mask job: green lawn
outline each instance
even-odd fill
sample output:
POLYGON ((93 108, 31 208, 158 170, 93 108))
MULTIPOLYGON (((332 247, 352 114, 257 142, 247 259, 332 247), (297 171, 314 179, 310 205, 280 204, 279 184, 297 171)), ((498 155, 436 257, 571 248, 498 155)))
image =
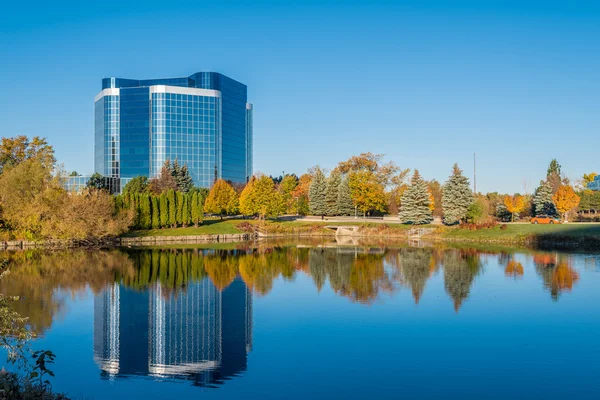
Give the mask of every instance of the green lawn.
POLYGON ((531 236, 544 237, 568 237, 572 238, 595 237, 600 237, 600 224, 584 224, 570 223, 572 224, 548 225, 520 224, 507 224, 505 229, 503 230, 498 226, 489 229, 473 230, 474 231, 456 228, 449 228, 444 232, 443 237, 457 239, 480 240, 489 240, 506 241, 513 240, 517 241, 531 236))
POLYGON ((130 231, 122 236, 127 237, 165 236, 189 236, 196 235, 219 234, 231 234, 244 233, 235 227, 242 222, 241 220, 235 220, 205 219, 200 227, 174 228, 142 230, 130 231))

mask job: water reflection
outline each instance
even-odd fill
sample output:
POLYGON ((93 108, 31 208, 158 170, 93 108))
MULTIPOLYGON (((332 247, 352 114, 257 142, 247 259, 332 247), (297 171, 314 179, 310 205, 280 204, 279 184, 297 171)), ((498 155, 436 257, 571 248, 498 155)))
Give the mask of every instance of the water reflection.
POLYGON ((166 290, 160 282, 147 290, 139 291, 120 284, 110 285, 94 297, 94 359, 101 369, 103 378, 127 377, 133 375, 151 376, 157 378, 176 378, 192 380, 195 385, 208 385, 221 382, 246 370, 246 357, 252 346, 252 296, 241 279, 235 279, 222 291, 209 280, 204 280, 187 285, 185 289, 175 292, 166 290))

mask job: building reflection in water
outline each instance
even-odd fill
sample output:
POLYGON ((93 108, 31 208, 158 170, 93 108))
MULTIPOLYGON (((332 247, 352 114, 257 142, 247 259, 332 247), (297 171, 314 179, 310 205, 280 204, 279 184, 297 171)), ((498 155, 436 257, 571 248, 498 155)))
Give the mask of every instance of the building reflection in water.
POLYGON ((161 379, 184 379, 193 380, 195 385, 210 385, 220 383, 246 370, 247 354, 252 348, 252 294, 238 276, 225 290, 219 291, 208 278, 188 284, 185 288, 176 292, 167 292, 159 283, 145 291, 137 291, 118 284, 110 285, 94 298, 94 359, 102 371, 102 377, 109 379, 136 376, 149 376, 161 379))

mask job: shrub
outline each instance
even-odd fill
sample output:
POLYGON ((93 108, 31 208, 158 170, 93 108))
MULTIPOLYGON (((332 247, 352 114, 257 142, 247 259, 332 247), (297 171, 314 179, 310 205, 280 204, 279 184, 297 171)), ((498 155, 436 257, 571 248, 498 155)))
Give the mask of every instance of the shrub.
POLYGON ((506 230, 508 227, 508 225, 506 224, 502 224, 500 227, 501 230, 506 230))

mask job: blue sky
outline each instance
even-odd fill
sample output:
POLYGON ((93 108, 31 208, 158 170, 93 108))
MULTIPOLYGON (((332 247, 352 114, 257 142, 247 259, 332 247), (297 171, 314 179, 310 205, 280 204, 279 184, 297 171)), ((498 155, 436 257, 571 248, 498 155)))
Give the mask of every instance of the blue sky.
POLYGON ((571 179, 600 169, 600 2, 506 1, 393 1, 300 2, 234 1, 146 1, 142 4, 105 0, 101 2, 14 2, 3 6, 0 39, 0 135, 39 135, 47 137, 67 170, 93 173, 93 99, 105 77, 147 78, 185 76, 204 69, 221 72, 249 85, 249 100, 255 104, 255 170, 278 176, 282 171, 302 173, 315 163, 330 169, 339 161, 364 151, 384 154, 403 168, 418 168, 426 178, 445 181, 455 161, 471 176, 473 152, 478 153, 477 182, 481 191, 523 192, 525 181, 529 193, 544 175, 548 162, 555 156, 563 166, 563 170, 571 179))

